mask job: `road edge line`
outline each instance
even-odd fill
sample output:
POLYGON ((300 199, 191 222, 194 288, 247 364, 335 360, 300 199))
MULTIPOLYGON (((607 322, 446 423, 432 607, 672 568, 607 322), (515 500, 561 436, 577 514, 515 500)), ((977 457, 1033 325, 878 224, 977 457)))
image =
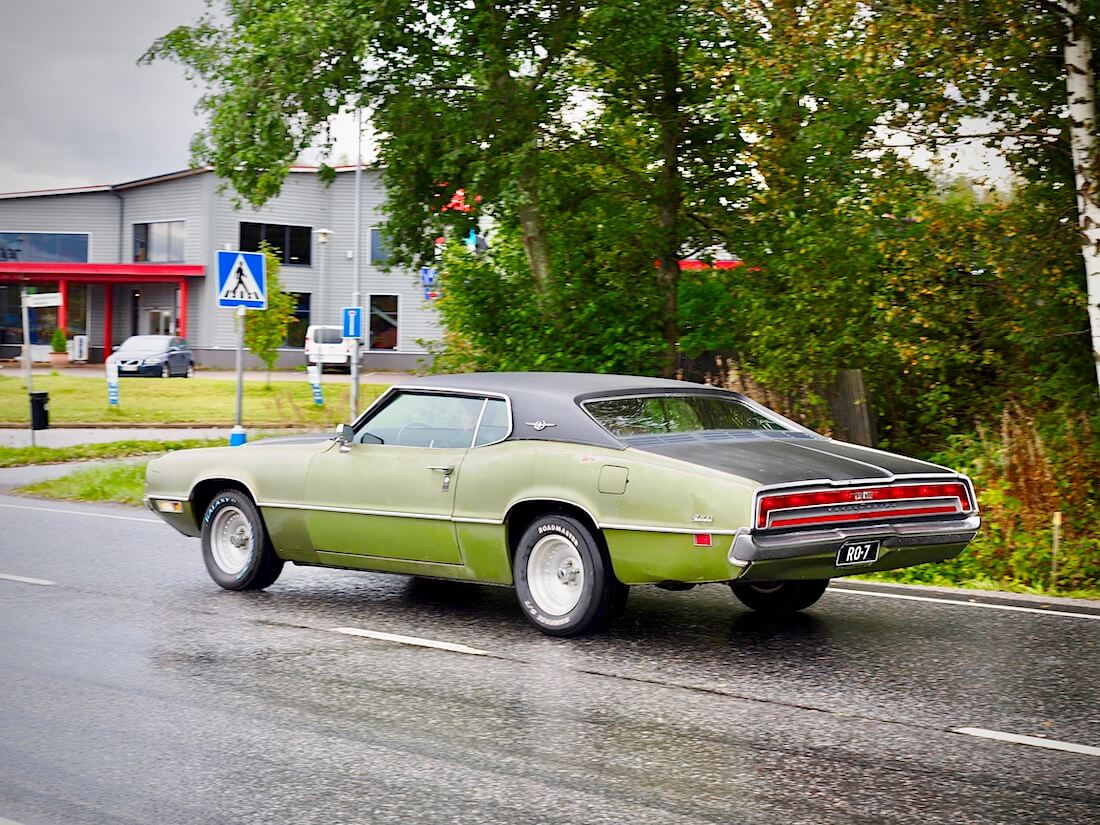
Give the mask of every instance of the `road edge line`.
POLYGON ((1016 734, 974 727, 951 728, 952 733, 967 735, 976 737, 1073 753, 1100 757, 1100 747, 1091 746, 1039 737, 1016 734))

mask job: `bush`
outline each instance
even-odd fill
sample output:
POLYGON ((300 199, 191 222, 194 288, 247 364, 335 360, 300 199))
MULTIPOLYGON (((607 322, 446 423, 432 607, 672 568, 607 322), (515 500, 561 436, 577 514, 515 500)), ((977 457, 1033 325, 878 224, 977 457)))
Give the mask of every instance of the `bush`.
POLYGON ((1038 416, 1028 416, 1019 404, 1011 403, 1004 408, 996 433, 980 426, 974 433, 950 436, 948 448, 932 456, 932 460, 969 474, 975 483, 984 523, 978 535, 962 555, 951 561, 877 574, 875 578, 914 583, 966 585, 1004 589, 1095 596, 1100 595, 1100 502, 1097 495, 1100 484, 1100 445, 1094 435, 1098 422, 1080 413, 1057 410, 1038 416), (1063 513, 1056 581, 1052 581, 1053 513, 1063 513))

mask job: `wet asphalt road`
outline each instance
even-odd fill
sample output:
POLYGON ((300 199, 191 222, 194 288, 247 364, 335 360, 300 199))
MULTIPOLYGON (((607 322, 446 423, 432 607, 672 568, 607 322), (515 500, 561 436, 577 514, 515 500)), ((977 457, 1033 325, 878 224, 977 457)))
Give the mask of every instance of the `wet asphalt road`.
MULTIPOLYGON (((264 594, 234 594, 217 589, 205 574, 196 541, 178 535, 143 511, 0 496, 0 575, 34 577, 54 584, 0 581, 0 819, 23 823, 622 823, 1094 823, 1100 821, 1100 757, 965 736, 951 730, 970 726, 1100 747, 1100 619, 1011 611, 829 591, 816 607, 789 621, 759 621, 716 585, 681 594, 636 587, 625 617, 603 636, 570 641, 544 638, 524 622, 508 589, 292 567, 264 594), (489 655, 473 655, 334 633, 343 626, 466 645, 489 655)), ((1062 611, 1100 613, 1095 609, 1059 606, 1062 611)))

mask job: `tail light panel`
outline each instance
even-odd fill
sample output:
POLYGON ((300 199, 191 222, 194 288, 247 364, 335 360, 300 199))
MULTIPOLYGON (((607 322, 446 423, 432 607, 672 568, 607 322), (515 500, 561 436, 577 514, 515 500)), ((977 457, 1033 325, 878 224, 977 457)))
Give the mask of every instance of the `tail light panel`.
POLYGON ((756 529, 783 529, 838 525, 844 523, 937 516, 966 515, 977 511, 971 486, 963 480, 898 481, 883 484, 821 489, 784 489, 763 491, 757 498, 755 524, 756 529))

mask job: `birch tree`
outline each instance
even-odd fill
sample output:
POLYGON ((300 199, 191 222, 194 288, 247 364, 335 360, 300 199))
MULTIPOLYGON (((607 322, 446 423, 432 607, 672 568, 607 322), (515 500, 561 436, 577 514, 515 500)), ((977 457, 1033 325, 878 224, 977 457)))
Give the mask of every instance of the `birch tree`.
POLYGON ((1091 32, 1079 0, 1064 0, 1061 9, 1065 26, 1064 45, 1064 60, 1069 132, 1078 208, 1078 224, 1081 235, 1081 251, 1086 277, 1086 288, 1093 357, 1096 363, 1097 382, 1100 387, 1100 180, 1097 150, 1095 86, 1091 32))

